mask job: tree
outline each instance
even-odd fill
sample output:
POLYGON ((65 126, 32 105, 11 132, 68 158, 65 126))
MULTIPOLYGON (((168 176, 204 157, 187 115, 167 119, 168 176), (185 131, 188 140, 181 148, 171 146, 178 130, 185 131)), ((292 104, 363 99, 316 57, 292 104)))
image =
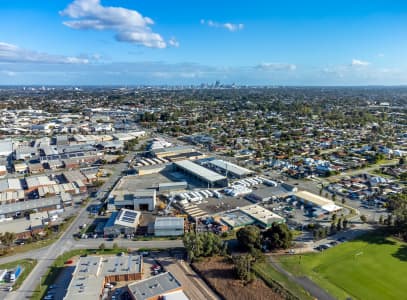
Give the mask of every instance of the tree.
POLYGON ((367 218, 366 215, 362 215, 361 214, 360 219, 363 223, 366 223, 367 222, 367 218))
POLYGON ((393 228, 396 234, 406 240, 407 240, 407 194, 405 190, 403 193, 389 196, 388 203, 388 210, 390 214, 388 216, 387 223, 389 226, 393 226, 393 228))
POLYGON ((337 227, 336 227, 334 222, 332 222, 330 228, 330 234, 335 234, 337 230, 337 227))
POLYGON ((379 220, 379 224, 383 224, 384 220, 383 219, 383 215, 380 215, 379 220))
POLYGON ((116 243, 113 244, 113 249, 116 250, 119 248, 118 244, 116 243))
POLYGON ((342 226, 345 231, 348 227, 348 224, 349 222, 345 217, 342 222, 342 226))
POLYGON ((99 250, 104 251, 106 247, 105 244, 106 243, 101 243, 99 246, 99 250))
POLYGON ((339 219, 336 225, 336 227, 337 231, 341 231, 342 229, 342 221, 343 220, 339 219))
POLYGON ((249 251, 254 248, 260 248, 261 239, 260 234, 260 229, 254 225, 250 225, 240 229, 237 233, 236 235, 240 246, 244 249, 249 250, 249 251))
POLYGON ((219 236, 214 234, 211 232, 200 233, 196 234, 195 232, 185 233, 183 240, 184 245, 187 251, 188 256, 191 261, 195 259, 203 256, 208 257, 215 255, 222 255, 226 254, 227 248, 227 244, 222 241, 219 236))
POLYGON ((0 237, 0 239, 1 243, 9 247, 14 241, 16 238, 16 237, 15 233, 9 232, 4 232, 0 237))
POLYGON ((249 281, 251 277, 251 270, 253 259, 253 257, 249 254, 245 254, 247 255, 238 255, 233 257, 234 267, 235 272, 238 279, 245 281, 249 281))
POLYGON ((286 249, 290 247, 292 242, 293 236, 287 225, 284 223, 278 224, 273 222, 272 226, 263 233, 263 240, 267 242, 268 246, 272 249, 286 249))

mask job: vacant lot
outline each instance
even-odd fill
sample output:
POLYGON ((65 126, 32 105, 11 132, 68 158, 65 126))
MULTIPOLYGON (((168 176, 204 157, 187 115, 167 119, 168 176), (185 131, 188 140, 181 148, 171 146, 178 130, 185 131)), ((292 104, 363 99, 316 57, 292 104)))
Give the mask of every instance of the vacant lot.
POLYGON ((306 275, 334 296, 340 299, 345 299, 349 298, 356 299, 382 300, 387 299, 405 299, 406 295, 407 277, 406 278, 407 264, 407 244, 384 236, 376 233, 363 236, 357 240, 344 243, 321 253, 315 254, 289 256, 281 257, 280 260, 284 267, 296 275, 306 275))
POLYGON ((194 267, 199 270, 212 287, 214 289, 225 299, 229 300, 233 300, 237 299, 242 300, 250 300, 254 299, 259 300, 272 300, 283 299, 281 296, 273 292, 262 280, 258 279, 255 280, 251 283, 245 285, 234 277, 233 265, 228 263, 221 257, 214 257, 198 263, 194 263, 194 267))

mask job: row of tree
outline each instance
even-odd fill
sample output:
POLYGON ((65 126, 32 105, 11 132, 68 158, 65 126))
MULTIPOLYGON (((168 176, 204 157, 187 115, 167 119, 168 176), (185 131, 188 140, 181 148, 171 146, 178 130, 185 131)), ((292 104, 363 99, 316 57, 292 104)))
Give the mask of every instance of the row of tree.
POLYGON ((226 255, 227 249, 227 243, 221 240, 219 236, 211 232, 200 233, 191 232, 184 234, 183 242, 188 254, 189 259, 192 261, 198 258, 203 257, 210 257, 216 255, 226 255))
POLYGON ((287 225, 284 223, 278 224, 274 223, 270 228, 262 232, 261 232, 259 228, 255 226, 247 226, 241 229, 237 233, 237 237, 240 247, 252 253, 254 249, 266 249, 270 250, 281 249, 286 249, 290 247, 292 243, 293 236, 287 225))
POLYGON ((394 229, 395 234, 407 241, 407 194, 404 190, 403 193, 390 195, 388 199, 388 205, 387 207, 390 214, 386 222, 390 226, 394 229))

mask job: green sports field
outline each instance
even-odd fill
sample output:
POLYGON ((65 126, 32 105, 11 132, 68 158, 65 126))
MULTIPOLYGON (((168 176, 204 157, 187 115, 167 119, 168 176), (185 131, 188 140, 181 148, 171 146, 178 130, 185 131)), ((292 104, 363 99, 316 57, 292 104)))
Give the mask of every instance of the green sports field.
POLYGON ((382 235, 378 234, 372 234, 363 236, 358 240, 346 242, 321 253, 313 254, 285 256, 280 258, 281 264, 288 270, 296 275, 306 275, 336 298, 341 299, 345 299, 349 298, 356 299, 382 300, 387 299, 407 299, 407 244, 390 238, 386 238, 382 235))

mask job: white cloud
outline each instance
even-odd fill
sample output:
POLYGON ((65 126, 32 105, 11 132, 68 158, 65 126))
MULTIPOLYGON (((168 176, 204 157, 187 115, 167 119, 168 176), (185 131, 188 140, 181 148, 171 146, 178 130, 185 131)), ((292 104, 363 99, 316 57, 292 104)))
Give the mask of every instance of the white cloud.
POLYGON ((62 23, 71 28, 81 30, 91 29, 96 30, 112 30, 116 33, 115 37, 117 41, 130 42, 152 48, 166 48, 167 44, 161 35, 152 31, 150 26, 155 23, 151 18, 142 16, 139 12, 121 7, 113 7, 103 6, 99 0, 75 0, 65 9, 59 13, 72 19, 62 23))
POLYGON ((200 23, 203 25, 206 25, 210 27, 221 28, 227 29, 228 30, 232 32, 238 31, 244 29, 244 24, 240 23, 239 24, 229 23, 222 23, 216 22, 212 20, 207 20, 201 19, 200 23))
POLYGON ((0 42, 0 62, 23 63, 31 62, 32 63, 40 63, 63 64, 85 64, 89 63, 89 59, 86 58, 57 55, 48 54, 22 48, 16 45, 2 42, 0 42))
POLYGON ((263 71, 292 71, 296 70, 297 66, 295 64, 279 63, 262 63, 258 65, 255 68, 263 71))
POLYGON ((370 65, 370 62, 360 60, 356 59, 352 59, 352 61, 351 65, 354 66, 366 66, 370 65))
POLYGON ((386 55, 382 53, 378 53, 377 56, 380 57, 384 57, 386 55))
POLYGON ((173 37, 170 39, 169 39, 168 43, 170 46, 178 48, 180 45, 178 41, 173 37))

